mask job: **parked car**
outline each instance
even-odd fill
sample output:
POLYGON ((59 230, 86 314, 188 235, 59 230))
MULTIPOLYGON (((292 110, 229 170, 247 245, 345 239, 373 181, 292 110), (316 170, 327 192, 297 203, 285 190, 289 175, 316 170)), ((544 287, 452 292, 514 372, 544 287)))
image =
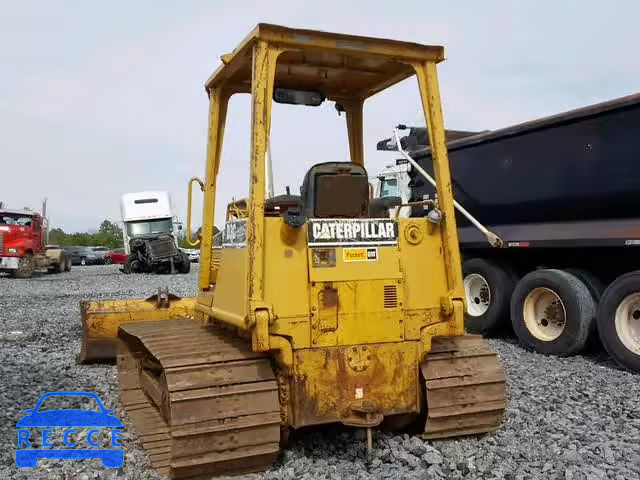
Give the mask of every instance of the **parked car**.
POLYGON ((103 264, 105 263, 105 258, 106 254, 110 251, 109 248, 102 246, 93 246, 95 247, 90 247, 95 254, 97 255, 98 259, 98 263, 103 264))
POLYGON ((128 256, 125 252, 124 248, 112 250, 107 252, 104 257, 104 264, 125 264, 128 256))
POLYGON ((93 251, 91 247, 81 246, 63 246, 62 249, 70 256, 72 261, 72 265, 85 265, 96 264, 100 262, 99 257, 97 253, 93 251))
POLYGON ((181 248, 182 251, 188 255, 190 263, 197 263, 199 262, 200 254, 200 250, 198 249, 193 249, 181 248))

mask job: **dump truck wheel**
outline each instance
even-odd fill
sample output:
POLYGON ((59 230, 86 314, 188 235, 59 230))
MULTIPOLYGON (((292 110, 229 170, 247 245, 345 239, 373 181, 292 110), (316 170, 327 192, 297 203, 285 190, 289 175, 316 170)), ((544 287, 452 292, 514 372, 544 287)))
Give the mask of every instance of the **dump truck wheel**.
POLYGON ((14 278, 28 278, 32 277, 35 268, 35 264, 34 259, 32 254, 28 253, 19 259, 18 267, 13 273, 14 278))
POLYGON ((511 301, 511 314, 513 328, 521 344, 540 353, 564 356, 575 354, 583 349, 587 341, 596 310, 596 304, 587 286, 575 276, 564 271, 552 269, 543 269, 528 273, 516 286, 511 301))
POLYGON ((602 296, 597 315, 598 330, 600 339, 605 348, 612 358, 623 367, 636 372, 640 372, 640 271, 636 271, 621 276, 611 283, 602 296))
POLYGON ((596 302, 599 302, 605 290, 606 286, 599 278, 592 273, 584 269, 572 268, 564 270, 568 273, 572 274, 580 280, 586 285, 593 297, 596 302))
MULTIPOLYGON (((599 303, 605 290, 606 286, 598 277, 589 271, 582 269, 572 269, 566 269, 565 271, 575 276, 585 284, 589 290, 596 304, 596 310, 599 303)), ((591 327, 587 344, 587 350, 601 350, 597 326, 596 317, 590 322, 591 327)))
POLYGON ((187 254, 183 252, 180 252, 180 256, 181 258, 180 263, 178 269, 181 274, 188 274, 190 271, 190 262, 189 258, 187 254))
POLYGON ((70 271, 72 267, 72 261, 71 257, 67 257, 69 258, 66 258, 65 267, 65 271, 70 271))
POLYGON ((483 334, 496 334, 506 323, 509 314, 510 300, 516 281, 515 273, 507 266, 499 263, 478 258, 474 258, 463 263, 464 286, 467 305, 467 311, 465 315, 465 327, 469 332, 483 334))

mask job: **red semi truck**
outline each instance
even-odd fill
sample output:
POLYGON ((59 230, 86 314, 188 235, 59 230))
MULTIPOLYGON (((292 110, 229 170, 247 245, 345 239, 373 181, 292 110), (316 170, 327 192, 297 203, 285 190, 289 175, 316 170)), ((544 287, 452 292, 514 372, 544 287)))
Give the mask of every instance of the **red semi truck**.
POLYGON ((63 250, 56 248, 46 248, 46 202, 43 208, 43 215, 30 210, 7 209, 0 202, 0 272, 7 272, 12 276, 18 278, 30 278, 36 270, 45 270, 51 273, 62 273, 71 269, 71 258, 67 256, 63 250))

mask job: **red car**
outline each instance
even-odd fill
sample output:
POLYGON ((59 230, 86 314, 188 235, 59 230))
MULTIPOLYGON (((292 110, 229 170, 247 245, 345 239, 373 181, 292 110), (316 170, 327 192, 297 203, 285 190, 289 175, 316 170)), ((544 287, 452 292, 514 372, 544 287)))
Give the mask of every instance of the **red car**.
POLYGON ((118 249, 107 252, 104 257, 105 264, 124 264, 127 259, 127 255, 123 249, 118 249))

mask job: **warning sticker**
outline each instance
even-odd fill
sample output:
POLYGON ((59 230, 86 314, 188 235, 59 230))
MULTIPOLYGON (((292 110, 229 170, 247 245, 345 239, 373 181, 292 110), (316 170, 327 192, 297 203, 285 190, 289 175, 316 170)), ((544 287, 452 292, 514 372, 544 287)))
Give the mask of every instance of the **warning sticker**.
POLYGON ((343 248, 343 261, 346 262, 369 261, 378 261, 378 248, 343 248))

